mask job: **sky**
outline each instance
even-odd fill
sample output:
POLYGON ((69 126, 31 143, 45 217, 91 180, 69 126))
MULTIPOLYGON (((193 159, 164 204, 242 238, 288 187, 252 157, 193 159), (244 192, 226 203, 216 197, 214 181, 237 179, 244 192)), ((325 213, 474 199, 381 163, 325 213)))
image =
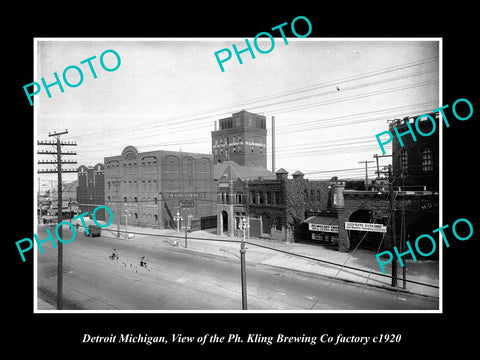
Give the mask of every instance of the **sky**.
MULTIPOLYGON (((118 155, 129 144, 141 151, 164 150, 211 153, 211 132, 216 121, 242 109, 267 116, 268 169, 271 169, 271 117, 276 116, 276 168, 282 167, 291 173, 300 169, 309 179, 350 178, 365 178, 365 166, 358 161, 374 160, 373 154, 382 154, 374 135, 388 129, 388 120, 427 113, 440 106, 440 47, 438 39, 358 39, 288 38, 288 46, 281 37, 275 39, 273 50, 265 55, 258 52, 249 38, 256 59, 247 52, 241 54, 243 64, 239 63, 233 52, 232 43, 240 50, 246 47, 245 38, 93 39, 36 39, 36 83, 43 77, 47 84, 54 81, 54 71, 61 78, 64 69, 71 65, 80 67, 85 78, 78 87, 65 86, 62 94, 57 86, 50 87, 51 99, 43 89, 34 99, 35 104, 36 140, 50 140, 49 132, 69 131, 61 140, 76 141, 77 165, 93 166, 104 161, 104 157, 118 155), (100 67, 99 56, 108 49, 116 50, 122 61, 117 70, 109 72, 100 67), (227 47, 233 54, 232 58, 223 64, 225 71, 221 71, 213 53, 227 47), (98 78, 93 77, 88 65, 79 63, 96 55, 92 62, 98 78)), ((114 67, 117 59, 110 53, 106 53, 104 59, 106 67, 114 67)), ((45 183, 56 181, 56 174, 40 174, 40 182, 45 183)), ((267 37, 259 39, 258 45, 263 51, 272 45, 267 37)), ((69 70, 67 74, 71 84, 79 81, 77 71, 69 70)), ((370 163, 369 178, 375 177, 376 164, 370 163)), ((65 182, 77 179, 75 173, 63 175, 65 182)), ((388 165, 388 158, 382 158, 379 165, 388 165)))

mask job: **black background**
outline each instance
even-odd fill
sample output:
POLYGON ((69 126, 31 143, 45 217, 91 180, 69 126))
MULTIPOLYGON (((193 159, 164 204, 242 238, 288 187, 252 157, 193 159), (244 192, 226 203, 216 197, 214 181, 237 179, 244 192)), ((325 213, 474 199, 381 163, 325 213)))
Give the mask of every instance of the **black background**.
POLYGON ((473 319, 477 311, 477 264, 479 227, 478 214, 474 209, 477 204, 476 142, 479 112, 478 92, 473 90, 478 80, 478 60, 474 13, 474 3, 444 2, 437 7, 419 7, 419 3, 396 2, 394 6, 376 5, 371 2, 360 2, 353 6, 345 2, 327 7, 321 2, 304 6, 289 2, 251 5, 244 3, 199 4, 193 7, 185 1, 178 10, 162 3, 116 2, 103 9, 92 3, 77 3, 59 6, 40 4, 18 9, 14 6, 4 9, 3 36, 3 73, 8 81, 2 92, 4 113, 3 166, 2 186, 4 195, 2 258, 8 262, 2 273, 5 281, 2 287, 4 346, 19 353, 33 351, 32 356, 48 356, 53 358, 103 352, 120 356, 131 351, 139 356, 176 356, 186 350, 194 350, 200 356, 211 350, 230 356, 246 351, 259 356, 270 356, 272 352, 284 353, 286 349, 302 354, 325 354, 352 351, 360 355, 372 353, 387 357, 397 355, 441 354, 447 350, 460 350, 463 355, 475 345, 477 326, 473 319), (443 37, 443 104, 451 104, 459 98, 467 98, 474 106, 473 118, 462 122, 452 118, 449 128, 443 130, 443 224, 451 224, 459 218, 467 218, 474 224, 474 236, 465 242, 450 240, 450 248, 443 249, 443 314, 370 313, 354 314, 227 314, 33 314, 33 256, 22 264, 14 242, 33 235, 33 188, 35 180, 33 154, 33 114, 22 87, 33 81, 33 37, 235 37, 248 38, 301 15, 311 20, 313 30, 309 37, 443 37), (222 337, 234 332, 245 336, 250 333, 320 336, 324 333, 365 336, 389 333, 402 334, 401 344, 331 346, 324 344, 271 345, 249 344, 180 345, 108 344, 82 344, 83 333, 104 335, 128 333, 171 337, 172 332, 192 336, 217 333, 222 337))

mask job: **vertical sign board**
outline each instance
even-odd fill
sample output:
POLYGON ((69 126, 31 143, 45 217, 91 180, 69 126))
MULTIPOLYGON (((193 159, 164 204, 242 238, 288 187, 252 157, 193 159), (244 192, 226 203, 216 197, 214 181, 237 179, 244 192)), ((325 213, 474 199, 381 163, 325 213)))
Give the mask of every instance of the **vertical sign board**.
POLYGON ((349 222, 345 222, 345 229, 348 230, 364 231, 377 232, 386 233, 387 231, 387 227, 381 224, 369 223, 349 222))

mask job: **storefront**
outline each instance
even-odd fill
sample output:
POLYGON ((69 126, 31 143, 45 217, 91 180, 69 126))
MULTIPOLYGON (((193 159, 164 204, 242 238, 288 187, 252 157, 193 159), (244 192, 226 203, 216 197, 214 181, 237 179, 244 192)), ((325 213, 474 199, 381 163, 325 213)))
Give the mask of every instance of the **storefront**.
POLYGON ((309 234, 309 238, 312 240, 329 243, 338 243, 338 218, 335 216, 324 216, 314 215, 316 216, 311 216, 306 219, 305 222, 308 226, 309 234))

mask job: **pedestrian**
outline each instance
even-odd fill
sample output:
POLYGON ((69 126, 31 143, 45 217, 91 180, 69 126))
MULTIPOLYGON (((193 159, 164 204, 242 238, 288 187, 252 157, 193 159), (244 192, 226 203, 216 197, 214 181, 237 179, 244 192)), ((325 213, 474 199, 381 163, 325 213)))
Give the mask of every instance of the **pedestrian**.
POLYGON ((113 252, 111 256, 110 254, 110 259, 113 260, 118 260, 119 258, 118 254, 116 249, 113 249, 113 252))

